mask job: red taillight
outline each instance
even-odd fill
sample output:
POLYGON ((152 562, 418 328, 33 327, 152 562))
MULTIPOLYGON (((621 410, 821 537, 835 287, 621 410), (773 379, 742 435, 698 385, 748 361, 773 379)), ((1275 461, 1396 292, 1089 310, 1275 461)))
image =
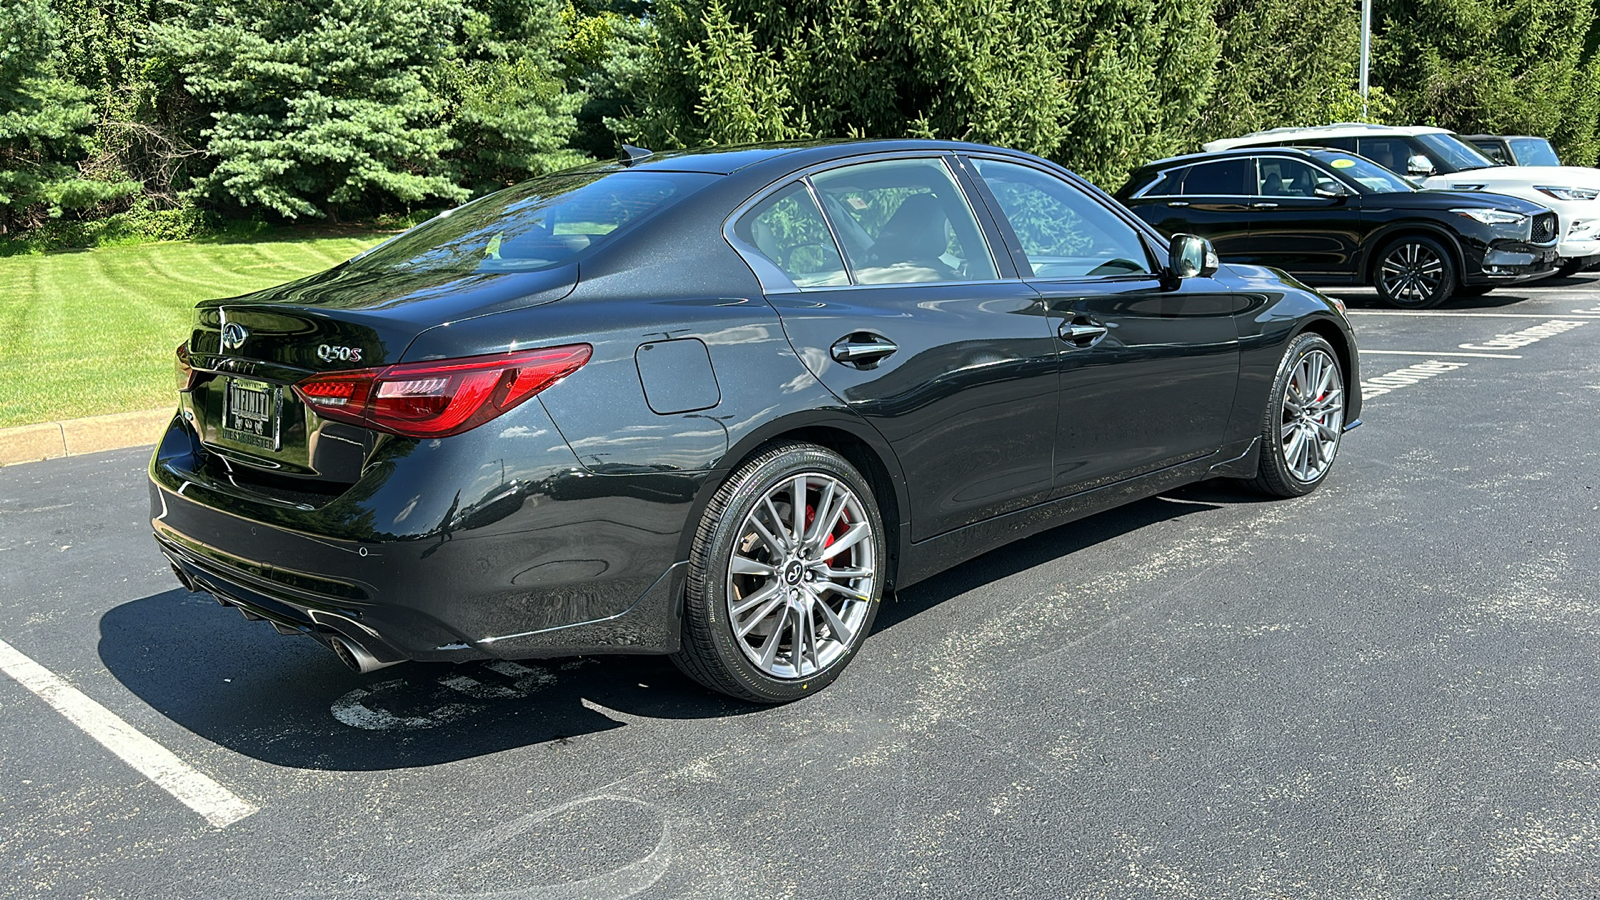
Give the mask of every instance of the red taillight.
POLYGON ((175 373, 176 387, 179 392, 186 392, 192 389, 195 379, 195 373, 191 364, 190 354, 187 340, 176 347, 175 373))
POLYGON ((328 373, 307 378, 294 387, 303 401, 323 417, 412 437, 443 437, 461 433, 501 415, 586 364, 593 350, 588 343, 550 348, 328 373))

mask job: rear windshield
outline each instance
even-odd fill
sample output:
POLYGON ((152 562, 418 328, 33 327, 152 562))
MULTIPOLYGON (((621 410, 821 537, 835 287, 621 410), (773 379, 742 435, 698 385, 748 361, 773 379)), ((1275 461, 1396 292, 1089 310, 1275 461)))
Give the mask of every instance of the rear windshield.
POLYGON ((563 265, 585 251, 603 244, 635 222, 713 182, 719 176, 697 173, 623 171, 586 169, 545 176, 484 197, 436 217, 352 260, 351 266, 365 270, 404 271, 523 272, 563 265))

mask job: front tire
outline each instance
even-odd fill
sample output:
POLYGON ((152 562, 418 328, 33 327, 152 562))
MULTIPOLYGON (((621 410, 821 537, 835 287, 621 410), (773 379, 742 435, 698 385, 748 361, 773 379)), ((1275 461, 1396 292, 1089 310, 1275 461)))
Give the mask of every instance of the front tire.
POLYGON ((827 686, 846 668, 873 625, 886 576, 887 550, 881 513, 869 483, 848 461, 827 448, 803 443, 780 443, 744 463, 713 496, 696 531, 690 557, 682 649, 671 658, 683 672, 706 687, 746 700, 764 703, 787 703, 827 686))
POLYGON ((1315 490, 1325 479, 1336 457, 1343 431, 1345 407, 1344 379, 1336 351, 1323 337, 1308 332, 1294 339, 1280 364, 1263 421, 1259 467, 1251 486, 1266 494, 1283 498, 1302 496, 1315 490))
POLYGON ((1437 240, 1419 235, 1410 235, 1398 239, 1385 246, 1380 253, 1374 280, 1380 298, 1389 305, 1404 309, 1425 309, 1437 306, 1450 298, 1458 286, 1456 268, 1448 251, 1437 240))

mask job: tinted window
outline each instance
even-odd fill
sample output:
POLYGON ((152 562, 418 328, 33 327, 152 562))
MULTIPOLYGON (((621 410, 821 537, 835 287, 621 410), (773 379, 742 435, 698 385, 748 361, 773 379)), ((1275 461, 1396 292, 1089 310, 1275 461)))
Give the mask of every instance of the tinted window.
POLYGON ((992 258, 969 206, 943 162, 937 159, 912 159, 858 164, 818 174, 811 179, 849 260, 856 282, 864 284, 906 283, 994 279, 997 275, 992 258))
POLYGON ((1407 170, 1407 161, 1413 153, 1411 146, 1403 137, 1383 137, 1381 138, 1361 138, 1358 145, 1360 155, 1393 172, 1404 174, 1407 170))
POLYGON ((1314 189, 1319 179, 1327 179, 1327 175, 1304 161, 1295 159, 1278 157, 1262 157, 1257 159, 1258 189, 1256 193, 1267 196, 1315 197, 1314 189))
POLYGON ((1190 167, 1178 193, 1189 195, 1245 196, 1255 193, 1253 164, 1249 158, 1236 158, 1190 167))
POLYGON ((1547 140, 1540 138, 1513 138, 1508 141, 1519 164, 1538 166, 1561 166, 1561 161, 1547 140))
POLYGON ((1484 155, 1492 161, 1501 164, 1510 164, 1510 160, 1498 141, 1473 141, 1474 146, 1484 155))
POLYGON ((1323 146, 1351 153, 1357 152, 1357 142, 1355 138, 1349 137, 1343 137, 1341 138, 1324 138, 1306 142, 1319 146, 1323 146))
POLYGON ((745 214, 736 225, 736 233, 768 258, 798 286, 806 287, 847 284, 849 280, 839 252, 811 193, 804 185, 796 183, 775 193, 745 214))
POLYGON ((977 160, 976 166, 1015 232, 1035 276, 1044 278, 1146 273, 1151 271, 1145 247, 1136 230, 1100 203, 1066 181, 1032 167, 993 160, 977 160))
POLYGON ((1170 196, 1179 194, 1182 188, 1183 180, 1189 171, 1189 167, 1182 167, 1162 173, 1157 181, 1140 195, 1141 197, 1170 196))
POLYGON ((582 170, 542 177, 490 195, 436 217, 352 260, 353 268, 415 271, 448 270, 491 272, 531 271, 566 263, 582 251, 604 243, 627 226, 716 180, 716 176, 699 174, 582 170))

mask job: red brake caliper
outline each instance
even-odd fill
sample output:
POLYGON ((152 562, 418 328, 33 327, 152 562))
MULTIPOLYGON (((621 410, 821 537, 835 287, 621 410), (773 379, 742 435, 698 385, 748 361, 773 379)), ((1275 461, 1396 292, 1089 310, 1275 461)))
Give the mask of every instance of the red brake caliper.
MULTIPOLYGON (((848 529, 849 524, 846 511, 841 511, 839 522, 834 531, 827 536, 824 542, 824 548, 829 546, 848 529)), ((805 520, 805 527, 808 531, 814 522, 816 511, 814 506, 808 502, 806 507, 805 520)))

